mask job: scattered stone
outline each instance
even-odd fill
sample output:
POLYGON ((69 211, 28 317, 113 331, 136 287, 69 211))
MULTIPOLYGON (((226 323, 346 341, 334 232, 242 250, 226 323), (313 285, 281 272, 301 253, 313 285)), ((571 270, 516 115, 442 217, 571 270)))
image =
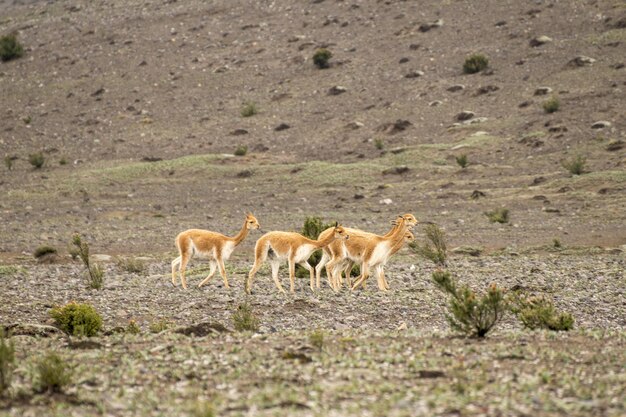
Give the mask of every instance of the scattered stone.
POLYGON ((399 166, 393 167, 383 170, 383 172, 382 173, 386 175, 389 174, 393 174, 400 175, 406 173, 410 170, 407 165, 403 165, 399 166))
POLYGON ((162 161, 163 159, 159 157, 145 156, 140 160, 143 162, 155 162, 162 161))
POLYGON ((395 147, 397 148, 390 149, 389 152, 393 154, 399 154, 404 152, 408 149, 404 147, 395 147))
POLYGON ((291 126, 285 123, 282 123, 280 124, 273 129, 276 131, 281 131, 289 129, 291 126))
POLYGON ((418 373, 418 378, 428 379, 441 378, 445 377, 446 375, 443 371, 435 370, 419 370, 418 373))
POLYGON ((14 336, 23 335, 23 336, 44 337, 48 337, 54 334, 64 335, 63 331, 58 328, 49 325, 45 325, 24 323, 16 323, 3 326, 4 330, 4 334, 10 334, 14 336))
POLYGON ((418 78, 424 75, 424 71, 414 70, 405 75, 405 78, 409 78, 410 79, 414 78, 418 78))
POLYGON ((531 47, 538 47, 550 42, 554 41, 549 37, 544 35, 537 37, 531 39, 529 43, 531 47))
POLYGON ((461 91, 465 89, 465 86, 461 84, 455 84, 457 85, 453 85, 447 88, 447 91, 452 92, 456 92, 461 91))
POLYGON ((483 192, 479 190, 474 190, 470 196, 471 199, 476 200, 483 197, 486 197, 486 193, 483 192))
POLYGON ((248 131, 245 129, 236 129, 232 131, 229 134, 233 136, 239 136, 243 135, 248 134, 248 131))
POLYGON ((545 177, 541 176, 534 178, 531 184, 531 186, 535 186, 545 182, 548 180, 545 177))
POLYGON ((626 64, 622 63, 618 63, 610 65, 610 68, 617 70, 621 69, 626 67, 626 64))
POLYGON ((598 121, 594 123, 593 123, 591 127, 593 129, 602 129, 607 128, 612 126, 611 122, 607 121, 598 121))
POLYGON ((236 176, 239 178, 247 178, 251 177, 254 173, 253 171, 249 169, 245 169, 237 173, 236 176))
POLYGON ((545 87, 539 87, 535 90, 534 95, 537 96, 541 96, 551 94, 553 90, 552 88, 543 86, 545 87))
POLYGON ((492 85, 488 85, 486 86, 480 87, 477 91, 475 95, 478 96, 486 94, 497 91, 500 89, 498 86, 492 85))
POLYGON ((549 213, 560 213, 560 210, 556 208, 547 206, 549 207, 544 207, 543 206, 542 211, 549 213))
POLYGON ((409 47, 410 50, 417 50, 422 46, 419 44, 410 44, 409 47))
POLYGON ((92 97, 95 97, 100 95, 104 93, 105 91, 106 90, 102 87, 100 88, 91 94, 92 97))
POLYGON ((438 106, 444 103, 440 102, 442 101, 436 100, 434 101, 433 101, 427 104, 429 105, 427 106, 434 107, 438 106))
POLYGON ((481 255, 480 254, 482 253, 483 249, 479 247, 467 246, 458 246, 460 247, 453 248, 451 251, 452 253, 459 254, 467 255, 476 257, 481 255))
POLYGON ((104 346, 100 343, 92 340, 73 340, 68 343, 68 347, 72 349, 99 349, 103 347, 104 346))
POLYGON ((436 28, 443 26, 443 19, 439 19, 434 22, 421 24, 418 29, 420 32, 424 33, 436 28))
POLYGON ((470 111, 462 111, 455 116, 455 119, 459 121, 466 121, 472 119, 475 115, 475 113, 470 111))
POLYGON ((525 101, 521 103, 517 106, 520 108, 524 108, 528 107, 532 104, 534 103, 531 101, 525 101))
POLYGON ((341 86, 332 86, 328 91, 328 95, 336 96, 344 93, 348 91, 347 90, 345 87, 341 86))
POLYGON ((565 187, 561 187, 557 192, 562 193, 570 192, 573 191, 573 188, 569 186, 563 186, 565 187))
POLYGON ((113 258, 111 255, 103 254, 93 254, 92 256, 91 254, 91 259, 96 262, 109 262, 113 260, 113 258))
POLYGON ((548 132, 551 133, 563 133, 568 131, 568 128, 565 126, 559 125, 557 126, 552 126, 548 128, 548 132))
POLYGON ((173 330, 174 333, 183 334, 187 336, 193 335, 197 337, 202 337, 206 336, 210 334, 215 334, 227 332, 230 332, 225 326, 220 323, 216 322, 205 322, 185 327, 181 327, 173 330))
POLYGON ((389 198, 387 198, 379 200, 379 204, 390 205, 394 202, 389 198))
POLYGON ((401 64, 409 62, 410 59, 406 57, 404 57, 400 59, 399 62, 401 64))
POLYGON ((364 124, 360 122, 356 121, 355 121, 348 123, 345 127, 352 130, 356 130, 364 126, 364 124))
POLYGON ((394 122, 385 123, 379 126, 376 130, 382 132, 392 135, 401 132, 405 130, 413 124, 406 120, 399 119, 394 122))
POLYGON ((592 64, 597 61, 593 58, 592 58, 585 56, 577 56, 568 62, 567 67, 572 68, 576 68, 581 67, 592 64))
POLYGON ((362 194, 355 194, 353 198, 356 200, 364 199, 366 197, 362 194))
POLYGON ((615 151, 620 150, 626 147, 626 142, 620 139, 612 141, 604 148, 608 151, 615 151))

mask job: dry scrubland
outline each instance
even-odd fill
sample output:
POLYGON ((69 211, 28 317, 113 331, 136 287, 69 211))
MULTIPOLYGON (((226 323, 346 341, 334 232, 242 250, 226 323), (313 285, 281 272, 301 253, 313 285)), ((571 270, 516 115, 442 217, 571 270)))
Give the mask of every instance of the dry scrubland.
MULTIPOLYGON (((0 416, 123 415, 480 416, 620 416, 626 414, 626 259, 625 89, 626 7, 617 1, 287 1, 253 4, 242 1, 8 1, 0 2, 0 37, 15 32, 24 56, 0 63, 0 196, 0 324, 12 331, 16 365, 11 386, 0 398, 0 416), (227 291, 217 276, 203 289, 194 288, 207 274, 206 264, 192 261, 187 292, 171 286, 169 273, 176 233, 195 226, 235 235, 247 211, 253 211, 263 230, 299 230, 308 215, 384 234, 395 215, 410 212, 445 229, 449 247, 471 246, 480 256, 451 253, 447 269, 480 293, 492 282, 509 293, 519 290, 551 299, 558 310, 574 315, 573 331, 526 330, 510 312, 486 339, 465 338, 451 329, 445 317, 447 300, 430 279, 435 266, 405 248, 393 258, 386 270, 392 291, 379 294, 372 279, 366 291, 332 293, 327 286, 314 295, 300 279, 294 295, 278 296, 266 266, 258 275, 252 296, 245 297, 242 284, 253 260, 253 246, 260 233, 252 232, 226 265, 233 290, 227 291), (103 317, 103 328, 95 337, 69 337, 51 326, 50 309, 73 301, 92 304, 103 317), (57 393, 40 389, 38 362, 47 353, 55 351, 71 370, 71 380, 57 393), (87 289, 83 266, 68 255, 76 231, 91 245, 92 259, 103 267, 103 289, 87 289), (247 302, 259 321, 258 331, 238 331, 233 316, 247 302), (476 53, 488 57, 489 66, 475 74, 463 73, 464 58, 476 53), (315 67, 312 54, 322 46, 333 52, 326 70, 315 67), (508 208, 508 222, 492 223, 484 213, 508 208), (36 260, 32 254, 44 244, 58 250, 36 260)), ((420 245, 426 238, 420 225, 414 230, 420 245)))

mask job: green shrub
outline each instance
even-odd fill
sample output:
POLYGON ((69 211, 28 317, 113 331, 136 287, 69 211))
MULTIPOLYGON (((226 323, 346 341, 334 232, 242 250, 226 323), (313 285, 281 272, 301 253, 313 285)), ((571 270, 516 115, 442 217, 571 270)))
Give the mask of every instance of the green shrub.
POLYGON ((383 139, 377 138, 374 142, 376 149, 381 150, 384 148, 384 143, 383 139))
POLYGON ((508 223, 509 219, 509 210, 505 208, 498 208, 494 210, 489 212, 485 212, 485 215, 489 218, 490 222, 495 223, 502 223, 500 224, 508 223))
POLYGON ((40 246, 34 251, 33 256, 36 258, 40 258, 46 255, 51 254, 55 254, 57 253, 57 249, 51 246, 45 245, 41 245, 43 246, 40 246))
POLYGON ((329 67, 329 61, 332 56, 332 54, 328 49, 324 48, 319 48, 321 49, 317 49, 313 56, 313 62, 319 69, 324 69, 329 67))
POLYGON ((42 152, 37 152, 29 155, 29 162, 35 169, 39 169, 42 168, 45 162, 45 158, 42 152))
POLYGON ((585 171, 586 157, 579 155, 571 159, 562 162, 562 166, 569 171, 572 175, 582 175, 585 171))
POLYGON ((257 105, 253 102, 246 102, 242 108, 241 111, 241 116, 244 117, 249 117, 254 115, 258 113, 257 105))
POLYGON ((141 329, 140 328, 137 324, 135 320, 130 320, 126 328, 126 333, 132 334, 136 335, 141 333, 141 329))
POLYGON ((72 244, 75 250, 71 251, 73 259, 75 255, 81 259, 86 269, 87 275, 88 287, 94 289, 101 289, 104 282, 104 270, 97 264, 92 264, 90 261, 89 250, 89 246, 87 242, 84 242, 79 234, 73 235, 72 244))
POLYGON ((54 319, 56 326, 68 334, 74 336, 85 336, 90 337, 96 335, 102 327, 102 318, 92 305, 86 304, 80 304, 71 302, 64 306, 53 308, 50 312, 51 317, 54 319))
POLYGON ((240 331, 251 331, 255 332, 258 331, 260 324, 258 317, 253 312, 251 307, 248 303, 244 303, 239 305, 236 311, 232 314, 232 319, 235 330, 240 331))
POLYGON ((5 165, 9 171, 13 169, 14 160, 18 158, 16 158, 8 155, 4 157, 4 159, 5 165))
POLYGON ((489 62, 487 57, 481 54, 472 54, 471 56, 467 57, 463 65, 463 72, 467 74, 473 74, 481 71, 488 67, 489 62))
MULTIPOLYGON (((330 227, 334 227, 334 223, 324 224, 322 218, 314 216, 312 217, 307 217, 304 222, 301 234, 310 239, 318 239, 320 233, 330 227)), ((308 262, 313 268, 318 264, 322 256, 322 250, 317 250, 309 257, 308 262)), ((299 265, 296 265, 296 276, 299 278, 308 278, 310 275, 309 271, 299 265)))
POLYGON ((72 373, 65 361, 55 353, 49 353, 36 363, 36 376, 35 389, 39 392, 62 392, 65 387, 70 384, 72 377, 72 373))
POLYGON ((0 277, 4 276, 5 275, 14 275, 20 272, 20 268, 17 267, 12 265, 0 265, 0 277))
POLYGON ((149 329, 151 333, 160 333, 168 329, 170 324, 167 320, 163 319, 160 320, 155 322, 150 323, 149 329))
POLYGON ((429 224, 425 229, 427 240, 427 242, 420 246, 416 241, 411 242, 409 246, 414 252, 440 266, 445 266, 447 259, 447 246, 444 233, 436 224, 429 224))
POLYGON ((4 62, 19 58, 23 56, 24 52, 22 45, 18 41, 15 34, 11 34, 0 37, 0 59, 4 62))
POLYGON ((559 110, 560 106, 560 101, 557 97, 553 96, 542 104, 543 108, 546 113, 553 113, 559 110))
POLYGON ((552 246, 556 249, 562 249, 562 246, 563 248, 561 241, 557 238, 555 238, 554 237, 552 246))
POLYGON ((466 285, 460 285, 453 279, 448 271, 436 270, 432 275, 433 280, 437 287, 449 296, 447 320, 453 329, 472 337, 484 338, 501 319, 506 309, 506 302, 504 298, 503 291, 494 284, 490 285, 485 295, 479 296, 466 285))
POLYGON ((456 158, 455 158, 458 165, 462 168, 466 168, 468 165, 468 159, 467 155, 463 154, 459 156, 456 156, 456 158))
POLYGON ((538 297, 533 297, 519 293, 512 295, 511 310, 525 327, 532 330, 537 329, 546 329, 556 331, 567 331, 572 329, 574 324, 574 320, 571 314, 557 311, 551 301, 542 296, 538 297))
POLYGON ((194 406, 192 412, 193 417, 215 417, 216 413, 213 404, 203 401, 197 401, 194 406))
POLYGON ((22 119, 25 124, 28 125, 32 122, 32 118, 29 114, 29 116, 27 116, 22 119))
POLYGON ((12 377, 15 366, 15 349, 13 341, 7 341, 8 337, 5 337, 4 328, 0 326, 0 397, 10 388, 12 381, 12 377))
POLYGON ((144 262, 138 259, 131 257, 126 258, 118 257, 116 259, 116 263, 118 267, 127 272, 132 273, 141 273, 145 270, 145 266, 144 262))
POLYGON ((241 145, 237 147, 234 152, 234 155, 239 156, 244 156, 247 154, 248 148, 248 147, 244 145, 241 145))
POLYGON ((318 329, 316 330, 315 330, 309 334, 309 341, 311 345, 315 348, 320 351, 323 349, 325 335, 323 331, 319 329, 318 329))
POLYGON ((63 157, 59 160, 59 165, 63 166, 68 164, 67 158, 63 157))

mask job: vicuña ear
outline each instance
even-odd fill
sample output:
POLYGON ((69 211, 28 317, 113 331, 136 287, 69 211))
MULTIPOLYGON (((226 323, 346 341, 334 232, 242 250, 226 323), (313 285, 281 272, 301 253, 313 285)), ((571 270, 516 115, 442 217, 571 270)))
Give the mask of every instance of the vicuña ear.
POLYGON ((338 226, 338 222, 336 220, 334 227, 336 228, 338 226))

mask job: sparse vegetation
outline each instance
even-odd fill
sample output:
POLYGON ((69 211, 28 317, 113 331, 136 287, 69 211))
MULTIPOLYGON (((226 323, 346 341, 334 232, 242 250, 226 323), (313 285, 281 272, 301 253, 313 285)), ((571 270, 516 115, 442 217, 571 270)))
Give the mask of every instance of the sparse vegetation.
POLYGON ((36 365, 36 371, 35 390, 39 392, 62 392, 66 386, 71 383, 72 373, 65 361, 61 357, 54 353, 49 353, 39 360, 36 365))
POLYGON ((258 317, 254 313, 249 303, 245 303, 239 305, 237 309, 232 315, 232 319, 235 330, 240 331, 250 331, 254 332, 258 331, 260 324, 258 317))
POLYGON ((11 156, 8 155, 4 157, 4 159, 5 165, 9 171, 13 169, 13 166, 15 158, 11 156))
POLYGON ((512 295, 511 310, 525 327, 532 330, 537 329, 546 329, 556 331, 567 331, 573 329, 574 321, 572 315, 566 312, 558 312, 551 301, 544 296, 534 297, 519 293, 512 295))
POLYGON ((479 296, 466 285, 460 285, 453 279, 448 271, 439 269, 432 273, 433 280, 437 287, 449 296, 448 312, 447 317, 449 323, 452 328, 469 336, 481 338, 485 337, 501 319, 506 309, 506 303, 502 290, 494 284, 490 285, 485 295, 479 296))
POLYGON ((245 102, 241 110, 241 116, 244 117, 250 117, 258 113, 258 111, 256 103, 252 102, 245 102))
POLYGON ((487 68, 489 63, 488 59, 485 55, 479 54, 472 54, 471 56, 467 57, 463 65, 463 72, 467 74, 473 74, 481 71, 487 68))
POLYGON ((497 208, 497 209, 487 212, 485 212, 485 214, 488 218, 490 222, 495 223, 499 223, 503 224, 509 222, 509 210, 506 208, 497 208))
POLYGON ((28 125, 32 122, 32 118, 30 115, 25 117, 21 120, 24 122, 24 124, 28 125))
POLYGON ((586 158, 582 155, 578 155, 570 159, 562 162, 562 166, 569 172, 574 175, 582 175, 585 171, 586 158))
POLYGON ((47 245, 44 245, 40 246, 34 251, 33 256, 38 259, 46 255, 52 254, 56 254, 57 253, 57 249, 51 246, 47 245))
POLYGON ((130 320, 126 328, 126 333, 133 334, 133 335, 140 334, 141 332, 141 330, 135 320, 130 320))
POLYGON ((67 158, 63 157, 59 160, 59 165, 63 166, 68 164, 67 158))
MULTIPOLYGON (((320 233, 330 227, 334 227, 334 223, 325 224, 321 218, 316 216, 312 216, 305 219, 301 233, 303 235, 310 239, 317 239, 320 233)), ((319 262, 322 256, 321 250, 316 251, 309 257, 308 262, 314 268, 319 262)), ((299 278, 306 278, 310 276, 309 271, 299 265, 296 265, 296 276, 299 278)))
POLYGON ((554 237, 552 245, 555 249, 562 249, 562 245, 559 239, 554 237))
POLYGON ((325 48, 317 49, 313 56, 313 62, 319 69, 324 69, 329 67, 329 61, 332 56, 332 52, 325 48))
POLYGON ((166 319, 162 319, 157 321, 150 324, 149 329, 151 333, 160 333, 168 329, 169 327, 169 323, 166 319))
POLYGON ((425 229, 427 240, 422 246, 416 241, 411 242, 409 246, 415 253, 431 261, 436 265, 445 267, 447 258, 447 245, 445 239, 445 233, 436 224, 428 224, 425 229))
POLYGON ((465 168, 467 167, 469 162, 466 154, 463 154, 455 157, 457 163, 461 168, 465 168))
POLYGON ((0 37, 0 60, 4 62, 19 58, 23 56, 24 52, 23 46, 19 42, 15 34, 11 34, 0 37))
POLYGON ((42 152, 35 152, 37 153, 30 154, 28 159, 30 164, 36 169, 41 169, 43 166, 45 162, 45 158, 42 152))
POLYGON ((248 148, 248 147, 244 145, 241 145, 237 147, 234 152, 234 155, 239 156, 244 156, 247 154, 248 148))
POLYGON ((320 329, 318 329, 313 331, 309 334, 309 341, 312 346, 318 350, 322 352, 324 345, 325 333, 320 329))
POLYGON ((374 142, 376 149, 381 150, 384 148, 384 143, 383 139, 380 138, 376 138, 374 142))
POLYGON ((102 326, 102 318, 92 305, 86 304, 80 304, 75 302, 71 302, 63 306, 55 307, 50 311, 50 315, 55 322, 56 326, 69 335, 80 337, 84 336, 89 337, 95 336, 100 330, 102 326))
POLYGON ((104 282, 104 270, 97 264, 90 263, 89 246, 87 242, 83 241, 79 234, 75 234, 72 239, 72 243, 76 251, 77 255, 82 261, 86 269, 89 288, 96 289, 102 289, 104 282))
POLYGON ((0 265, 0 277, 7 275, 13 275, 19 272, 21 270, 17 267, 12 265, 0 265))
POLYGON ((544 101, 542 105, 545 112, 548 113, 553 113, 559 110, 560 106, 560 100, 555 96, 552 97, 548 99, 549 100, 544 101))
POLYGON ((5 336, 4 328, 0 325, 0 397, 2 397, 6 391, 11 387, 13 372, 15 368, 15 349, 13 341, 7 336, 5 336))
POLYGON ((205 401, 198 401, 194 406, 192 412, 193 417, 215 417, 216 415, 214 406, 210 403, 205 401))
POLYGON ((143 261, 134 257, 125 257, 127 258, 120 257, 116 257, 116 263, 120 269, 130 273, 142 273, 145 269, 145 265, 143 261))

